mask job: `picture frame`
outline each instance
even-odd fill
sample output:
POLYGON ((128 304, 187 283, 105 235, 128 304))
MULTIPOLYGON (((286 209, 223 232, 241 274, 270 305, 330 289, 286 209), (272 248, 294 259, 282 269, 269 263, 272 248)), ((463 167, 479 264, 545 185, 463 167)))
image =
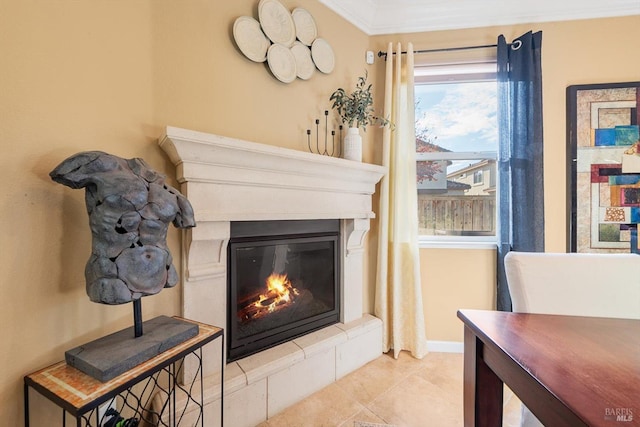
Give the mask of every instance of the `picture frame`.
POLYGON ((570 85, 566 91, 567 113, 567 205, 568 219, 567 248, 569 252, 616 253, 640 253, 637 241, 637 226, 640 221, 640 135, 638 126, 640 122, 640 82, 570 85))

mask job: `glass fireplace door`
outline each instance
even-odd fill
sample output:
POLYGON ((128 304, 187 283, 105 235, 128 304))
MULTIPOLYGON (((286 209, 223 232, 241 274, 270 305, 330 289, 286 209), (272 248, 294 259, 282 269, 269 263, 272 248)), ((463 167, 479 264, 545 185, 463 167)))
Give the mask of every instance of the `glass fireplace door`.
POLYGON ((282 236, 268 236, 231 239, 229 246, 229 344, 228 359, 233 360, 283 342, 338 321, 339 317, 339 291, 338 234, 334 233, 321 234, 312 233, 308 235, 282 236))

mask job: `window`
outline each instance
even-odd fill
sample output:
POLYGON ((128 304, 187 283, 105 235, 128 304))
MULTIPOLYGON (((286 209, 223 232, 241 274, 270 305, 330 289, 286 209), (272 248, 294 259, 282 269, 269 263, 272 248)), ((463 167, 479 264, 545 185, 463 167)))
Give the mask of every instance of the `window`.
POLYGON ((496 162, 498 142, 497 123, 497 88, 494 63, 449 66, 415 67, 417 178, 420 245, 496 243, 496 171, 496 162))
POLYGON ((478 170, 474 172, 473 179, 473 184, 482 184, 483 182, 483 172, 482 170, 478 170))

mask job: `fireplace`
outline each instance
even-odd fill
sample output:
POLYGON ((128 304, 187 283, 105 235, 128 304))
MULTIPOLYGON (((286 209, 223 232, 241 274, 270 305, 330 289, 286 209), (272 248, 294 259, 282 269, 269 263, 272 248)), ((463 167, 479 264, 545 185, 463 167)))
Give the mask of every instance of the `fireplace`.
POLYGON ((232 222, 228 247, 228 334, 227 361, 233 361, 334 323, 339 322, 339 220, 309 220, 305 221, 248 221, 232 222))
MULTIPOLYGON (((203 348, 204 391, 207 397, 205 408, 214 427, 220 405, 220 381, 224 372, 224 413, 226 424, 241 427, 255 426, 288 406, 328 385, 382 354, 382 322, 368 313, 367 303, 372 285, 367 269, 366 237, 373 217, 372 200, 375 187, 386 171, 383 167, 168 126, 160 144, 176 167, 176 178, 193 206, 197 226, 183 233, 181 277, 182 313, 184 317, 225 328, 225 349, 213 345, 203 348), (308 267, 312 272, 301 274, 295 268, 286 275, 294 288, 307 289, 308 275, 314 278, 335 276, 337 282, 320 292, 313 283, 312 297, 332 308, 311 322, 297 318, 298 323, 311 323, 312 332, 290 331, 292 338, 280 344, 268 343, 266 349, 244 357, 235 354, 228 359, 231 331, 227 323, 230 316, 237 318, 238 305, 229 303, 230 262, 241 262, 243 270, 261 270, 251 264, 274 265, 274 254, 267 263, 268 252, 276 253, 278 245, 297 250, 299 260, 287 257, 288 266, 309 264, 309 259, 338 257, 333 267, 308 267), (278 230, 278 224, 316 226, 325 221, 333 223, 331 231, 303 231, 278 230), (231 260, 237 242, 257 249, 244 260, 231 260), (298 240, 303 235, 328 234, 317 242, 298 240), (275 243, 271 237, 285 235, 284 242, 275 243), (260 236, 260 241, 242 241, 251 236, 260 236), (314 323, 318 319, 329 322, 326 327, 314 323), (333 300, 326 295, 332 285, 333 300), (237 234, 247 224, 250 229, 237 234), (295 282, 302 275, 303 285, 295 282)), ((197 367, 186 365, 184 369, 186 378, 198 374, 197 367)), ((262 285, 262 277, 248 281, 255 286, 262 285)))

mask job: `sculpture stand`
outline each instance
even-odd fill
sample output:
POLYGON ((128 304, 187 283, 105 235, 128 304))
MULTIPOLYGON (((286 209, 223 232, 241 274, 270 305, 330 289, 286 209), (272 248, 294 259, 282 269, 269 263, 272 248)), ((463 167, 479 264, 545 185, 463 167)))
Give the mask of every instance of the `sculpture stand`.
POLYGON ((141 310, 141 298, 133 301, 134 325, 134 337, 137 338, 143 336, 142 308, 141 310))
POLYGON ((159 316, 142 323, 141 306, 140 299, 133 301, 134 321, 134 326, 103 337, 74 348, 65 352, 65 359, 67 364, 100 381, 105 382, 160 354, 169 349, 197 335, 199 329, 197 324, 176 318, 164 316, 159 316), (143 334, 143 325, 146 332, 143 334))

